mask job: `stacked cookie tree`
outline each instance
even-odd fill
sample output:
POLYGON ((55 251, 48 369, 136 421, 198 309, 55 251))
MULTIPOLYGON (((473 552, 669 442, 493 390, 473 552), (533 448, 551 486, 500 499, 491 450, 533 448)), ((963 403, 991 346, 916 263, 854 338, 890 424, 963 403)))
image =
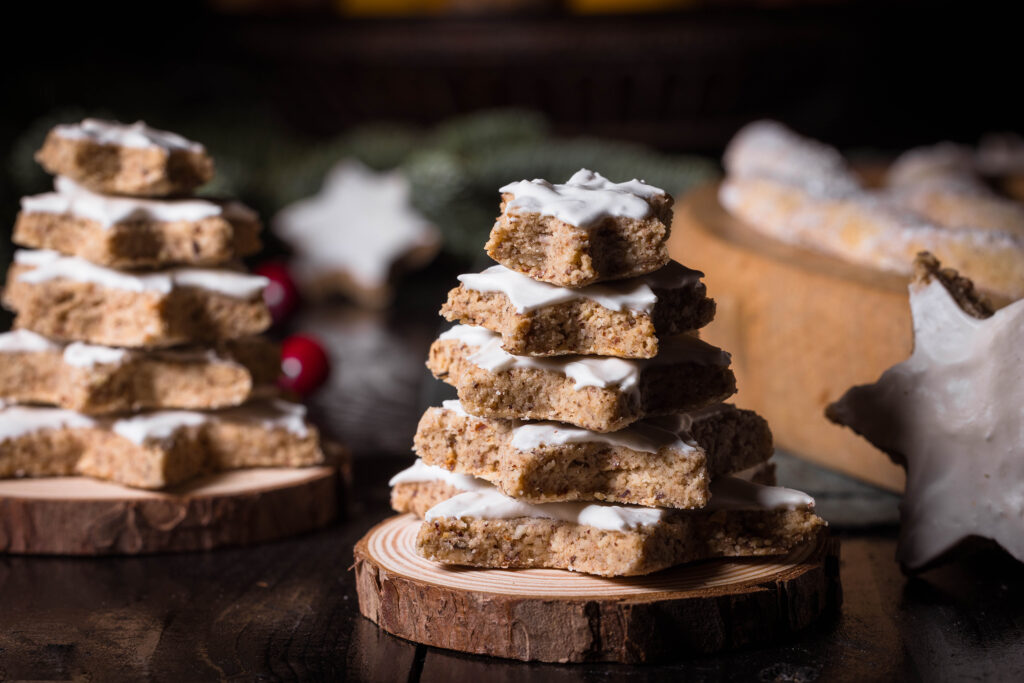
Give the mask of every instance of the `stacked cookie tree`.
MULTIPOLYGON (((806 493, 749 482, 771 479, 772 435, 758 415, 721 403, 736 390, 728 355, 690 333, 711 321, 716 310, 696 272, 669 260, 666 247, 673 199, 663 191, 637 180, 617 184, 583 169, 564 184, 525 180, 502 188, 502 212, 491 233, 486 252, 500 264, 480 273, 463 275, 441 311, 447 319, 460 322, 432 344, 428 366, 435 376, 456 387, 459 399, 427 410, 414 437, 418 462, 392 479, 392 507, 424 518, 415 533, 415 553, 436 563, 498 569, 551 568, 609 577, 648 575, 676 565, 712 558, 807 553, 822 542, 824 524, 806 493)), ((382 586, 382 559, 371 551, 377 528, 357 548, 357 571, 373 579, 359 582, 362 611, 392 632, 435 645, 518 658, 563 661, 589 658, 623 660, 666 655, 675 645, 621 627, 594 642, 592 625, 568 636, 571 608, 554 600, 579 594, 578 574, 555 573, 533 616, 507 625, 500 614, 469 615, 495 598, 466 599, 457 626, 421 622, 438 604, 422 604, 413 623, 394 616, 382 586), (479 637, 497 620, 491 637, 479 637)), ((675 607, 649 617, 694 629, 693 649, 708 649, 707 624, 691 623, 675 607)), ((501 595, 521 584, 520 573, 479 578, 501 595)), ((609 621, 626 618, 604 584, 594 597, 613 601, 609 621)), ((801 627, 821 609, 795 620, 772 625, 787 630, 801 627)), ((459 599, 446 586, 442 600, 459 599)), ((729 633, 722 640, 743 641, 744 637, 729 633)))
MULTIPOLYGON (((267 279, 245 273, 235 261, 260 249, 258 216, 240 203, 197 198, 190 194, 213 175, 213 164, 202 145, 140 123, 130 125, 88 119, 78 124, 55 127, 36 157, 56 177, 55 192, 24 198, 12 239, 29 250, 17 251, 3 295, 3 305, 16 312, 15 330, 0 335, 0 479, 81 475, 139 489, 164 490, 208 473, 248 468, 322 465, 324 458, 316 429, 306 422, 304 407, 274 398, 273 385, 280 367, 277 346, 259 336, 272 322, 261 295, 267 279)), ((42 552, 104 552, 197 547, 275 535, 273 530, 249 528, 234 534, 168 525, 132 530, 133 541, 124 541, 115 527, 108 545, 77 544, 72 529, 59 529, 61 538, 37 538, 25 530, 4 535, 4 550, 42 552)), ((0 514, 26 511, 27 490, 0 481, 0 514)), ((186 508, 181 517, 202 527, 231 517, 227 506, 197 523, 186 508)), ((73 527, 88 536, 89 514, 81 514, 73 527)), ((92 484, 72 483, 66 489, 70 499, 92 484)), ((315 517, 332 514, 332 501, 315 517)))

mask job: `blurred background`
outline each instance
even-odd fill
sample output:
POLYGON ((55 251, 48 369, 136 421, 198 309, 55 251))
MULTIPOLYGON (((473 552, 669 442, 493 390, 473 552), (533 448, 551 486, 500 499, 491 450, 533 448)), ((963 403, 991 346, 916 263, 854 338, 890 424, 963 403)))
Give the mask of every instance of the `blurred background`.
MULTIPOLYGON (((438 227, 443 239, 439 256, 426 268, 405 276, 387 305, 306 307, 280 330, 311 329, 324 339, 337 363, 330 389, 314 402, 329 434, 349 442, 358 453, 405 451, 432 382, 423 381, 422 358, 441 321, 435 313, 458 271, 481 265, 481 248, 498 208, 498 187, 508 181, 541 176, 560 182, 584 165, 617 180, 640 175, 676 194, 718 175, 721 150, 742 124, 768 116, 848 151, 882 155, 944 138, 973 143, 985 132, 1024 130, 1024 107, 1014 71, 1019 62, 1019 30, 999 3, 773 0, 154 0, 146 3, 20 3, 17 23, 8 23, 6 83, 0 121, 0 209, 9 230, 22 195, 49 190, 51 181, 31 158, 50 126, 91 116, 146 122, 205 143, 217 162, 217 177, 207 192, 234 195, 259 210, 268 226, 281 208, 318 192, 329 169, 342 159, 356 159, 378 172, 396 169, 409 184, 412 206, 438 227)), ((288 254, 288 246, 267 232, 267 251, 250 265, 288 254)), ((4 268, 11 255, 6 234, 0 247, 4 268)))

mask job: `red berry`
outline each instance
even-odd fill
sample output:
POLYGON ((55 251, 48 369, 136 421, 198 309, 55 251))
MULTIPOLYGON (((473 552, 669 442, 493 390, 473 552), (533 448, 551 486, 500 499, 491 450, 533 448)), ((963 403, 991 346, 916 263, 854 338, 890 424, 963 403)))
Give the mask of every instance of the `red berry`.
POLYGON ((278 384, 283 388, 304 395, 311 393, 325 382, 330 373, 330 360, 322 345, 313 337, 301 334, 288 337, 282 344, 281 353, 281 373, 278 384))
POLYGON ((281 261, 269 261, 256 268, 254 272, 269 279, 269 284, 263 289, 263 298, 270 312, 275 323, 281 323, 293 314, 300 305, 300 294, 287 266, 281 261))

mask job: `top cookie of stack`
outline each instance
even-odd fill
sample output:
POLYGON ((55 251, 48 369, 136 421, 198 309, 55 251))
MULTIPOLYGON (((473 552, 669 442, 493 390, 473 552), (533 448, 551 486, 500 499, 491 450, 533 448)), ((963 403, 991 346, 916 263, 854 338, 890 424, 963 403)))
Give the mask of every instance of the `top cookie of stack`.
POLYGON ((203 146, 169 132, 152 129, 140 122, 132 125, 88 119, 80 123, 56 126, 36 156, 46 169, 57 174, 54 192, 24 198, 14 230, 14 243, 41 250, 17 252, 4 295, 4 304, 18 312, 17 325, 61 341, 78 341, 129 347, 166 346, 191 342, 206 342, 260 333, 271 321, 260 295, 266 280, 239 272, 235 266, 220 267, 260 250, 260 222, 255 212, 238 202, 183 196, 211 178, 214 165, 203 146), (140 273, 143 268, 160 270, 140 273))

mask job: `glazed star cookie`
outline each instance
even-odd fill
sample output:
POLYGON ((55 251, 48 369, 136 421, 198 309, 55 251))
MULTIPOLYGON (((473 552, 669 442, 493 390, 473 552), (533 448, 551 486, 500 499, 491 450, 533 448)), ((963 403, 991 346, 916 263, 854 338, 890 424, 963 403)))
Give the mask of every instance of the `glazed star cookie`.
POLYGON ((79 123, 59 125, 50 131, 42 147, 36 154, 36 159, 49 173, 68 177, 96 192, 140 196, 164 196, 190 193, 213 177, 213 162, 202 145, 170 132, 151 128, 141 121, 131 124, 95 119, 86 119, 79 123))
POLYGON ((418 472, 400 473, 395 479, 425 479, 424 485, 403 502, 409 510, 427 508, 417 539, 417 550, 423 557, 446 564, 501 568, 555 568, 606 576, 631 576, 648 574, 679 564, 711 558, 778 555, 815 538, 827 525, 813 513, 814 499, 800 492, 780 487, 768 487, 728 477, 713 484, 711 502, 702 510, 678 510, 593 503, 561 503, 531 504, 504 495, 489 486, 473 483, 467 491, 458 491, 459 479, 443 479, 449 473, 440 468, 420 468, 418 472), (430 476, 443 482, 446 490, 429 486, 430 476), (429 505, 414 500, 418 496, 432 498, 429 505), (436 501, 447 490, 456 494, 436 501))
POLYGON ((1020 342, 1024 328, 1024 300, 995 311, 975 293, 972 283, 951 270, 943 270, 931 254, 921 254, 915 262, 916 276, 909 289, 914 331, 914 350, 909 359, 885 371, 876 383, 854 387, 827 409, 826 416, 863 436, 907 470, 906 490, 901 508, 901 526, 898 559, 908 570, 924 570, 970 536, 992 539, 1019 560, 1024 561, 1024 525, 1020 504, 1024 475, 1024 439, 1021 428, 1021 410, 1024 379, 1020 342))
POLYGON ((294 272, 304 290, 317 295, 341 293, 370 308, 382 308, 391 302, 393 281, 398 272, 425 265, 436 255, 441 245, 440 232, 412 206, 409 181, 399 172, 376 173, 355 160, 346 160, 334 167, 328 174, 318 194, 285 207, 273 220, 274 231, 294 249, 294 272))
POLYGON ((476 417, 465 412, 457 401, 446 401, 442 408, 429 408, 420 420, 413 447, 424 463, 486 480, 504 494, 532 503, 592 500, 676 508, 700 508, 709 501, 709 484, 714 478, 758 465, 773 455, 772 437, 765 421, 752 412, 721 405, 664 420, 641 421, 614 433, 600 433, 553 422, 527 422, 476 417))
POLYGON ((485 249, 492 258, 508 268, 540 281, 565 287, 582 287, 600 281, 627 278, 653 272, 669 263, 667 244, 672 218, 673 198, 663 190, 637 180, 615 183, 590 170, 581 169, 564 184, 554 184, 542 179, 510 183, 499 189, 502 194, 501 214, 492 229, 485 249))
POLYGON ((578 288, 560 287, 537 281, 498 264, 479 273, 459 275, 460 286, 450 291, 441 313, 446 319, 487 328, 502 335, 502 349, 516 355, 542 356, 585 354, 631 358, 651 358, 657 355, 660 339, 703 327, 714 317, 715 303, 707 297, 701 273, 671 262, 653 273, 627 280, 578 288))
POLYGON ((81 341, 93 344, 132 347, 157 347, 243 337, 258 334, 270 326, 271 318, 261 294, 268 281, 263 277, 225 269, 179 268, 140 273, 109 269, 75 257, 67 257, 49 250, 23 251, 16 252, 3 295, 3 305, 17 313, 15 325, 60 341, 81 341))
POLYGON ((143 489, 161 489, 186 481, 203 473, 251 467, 302 467, 324 463, 316 429, 306 422, 303 406, 274 400, 213 412, 177 411, 153 411, 122 418, 98 419, 64 409, 20 406, 0 406, 0 478, 84 475, 143 489))
POLYGON ((53 250, 113 268, 132 268, 159 267, 177 264, 208 265, 224 263, 256 253, 261 247, 259 236, 261 224, 255 212, 237 201, 216 201, 198 198, 176 199, 149 199, 95 194, 67 177, 57 177, 54 192, 22 198, 12 240, 21 246, 53 250))
POLYGON ((735 392, 735 377, 729 368, 729 354, 694 337, 684 335, 665 342, 656 358, 636 360, 580 356, 538 358, 508 354, 501 347, 501 336, 480 327, 459 325, 442 334, 431 346, 427 366, 435 376, 455 387, 465 411, 483 417, 555 420, 598 432, 617 431, 642 418, 698 409, 723 400, 735 392))
POLYGON ((276 380, 280 366, 279 353, 275 344, 260 338, 223 342, 220 350, 180 349, 149 352, 81 343, 59 344, 28 330, 23 329, 0 334, 0 401, 54 405, 88 414, 134 411, 142 409, 208 409, 238 405, 249 399, 255 389, 269 386, 276 380))

